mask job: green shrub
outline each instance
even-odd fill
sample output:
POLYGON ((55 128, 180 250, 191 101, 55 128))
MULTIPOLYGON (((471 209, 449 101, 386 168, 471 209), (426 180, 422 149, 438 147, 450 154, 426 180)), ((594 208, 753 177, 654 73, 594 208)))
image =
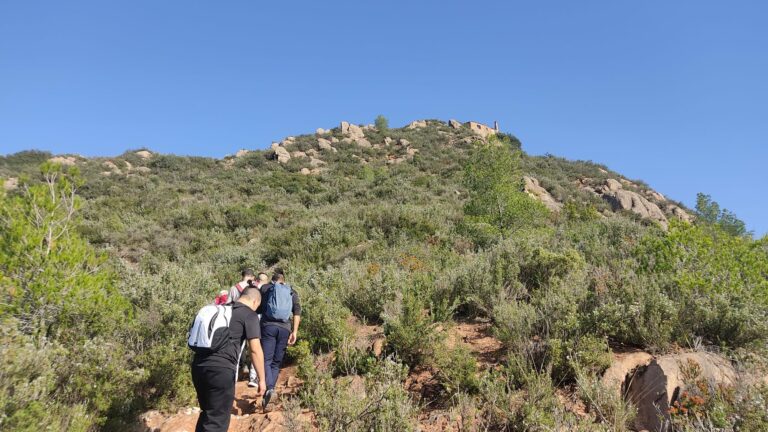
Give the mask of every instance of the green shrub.
POLYGON ((477 362, 470 352, 466 347, 459 345, 452 349, 440 349, 435 354, 436 358, 437 376, 441 386, 446 395, 450 397, 460 393, 473 394, 479 390, 479 383, 477 362))
POLYGON ((384 332, 386 336, 386 351, 393 354, 410 367, 414 367, 420 364, 424 364, 434 357, 434 352, 438 345, 440 336, 435 330, 434 323, 427 313, 427 308, 416 292, 407 288, 399 292, 396 298, 385 307, 384 318, 384 332))

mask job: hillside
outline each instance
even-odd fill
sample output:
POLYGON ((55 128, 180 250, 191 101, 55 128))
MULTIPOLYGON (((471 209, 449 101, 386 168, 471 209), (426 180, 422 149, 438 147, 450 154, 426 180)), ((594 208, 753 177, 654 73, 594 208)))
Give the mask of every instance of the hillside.
POLYGON ((0 247, 0 287, 3 293, 2 378, 0 429, 17 430, 130 430, 145 422, 164 431, 193 417, 194 395, 188 370, 187 327, 196 310, 237 279, 240 269, 283 267, 305 303, 302 330, 284 381, 292 396, 283 396, 276 411, 265 415, 251 408, 247 387, 238 389, 237 427, 338 430, 621 430, 670 426, 683 430, 759 430, 768 426, 766 358, 768 335, 768 240, 730 233, 699 208, 695 211, 598 163, 527 155, 515 137, 473 122, 423 120, 392 130, 381 117, 374 126, 349 124, 281 140, 266 150, 243 150, 222 159, 165 155, 142 148, 104 159, 28 151, 0 158, 0 178, 4 178, 0 247))

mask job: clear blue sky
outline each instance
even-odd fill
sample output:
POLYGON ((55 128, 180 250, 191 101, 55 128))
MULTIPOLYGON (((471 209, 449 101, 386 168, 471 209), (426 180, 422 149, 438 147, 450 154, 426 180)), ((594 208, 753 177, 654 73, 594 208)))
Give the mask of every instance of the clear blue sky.
POLYGON ((499 121, 502 129, 520 137, 527 152, 598 161, 630 177, 641 179, 668 196, 693 206, 696 192, 703 191, 737 214, 759 235, 768 232, 766 189, 768 185, 768 1, 472 1, 346 1, 267 2, 257 1, 66 1, 0 0, 0 155, 30 148, 87 155, 117 155, 128 149, 145 146, 164 153, 222 156, 244 148, 263 148, 282 137, 337 125, 342 120, 369 124, 378 113, 387 116, 394 127, 422 118, 499 121))

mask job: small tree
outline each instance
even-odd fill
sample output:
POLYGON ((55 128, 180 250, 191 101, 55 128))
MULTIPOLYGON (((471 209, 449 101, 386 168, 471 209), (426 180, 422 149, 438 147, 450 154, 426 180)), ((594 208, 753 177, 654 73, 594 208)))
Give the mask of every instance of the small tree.
POLYGON ((522 170, 520 165, 521 151, 512 148, 508 142, 491 139, 489 143, 478 146, 470 156, 470 160, 465 167, 464 182, 470 193, 470 198, 465 207, 465 214, 478 222, 484 222, 496 227, 502 233, 510 233, 522 228, 540 223, 547 215, 548 211, 541 203, 528 196, 523 190, 522 170))
POLYGON ((388 120, 386 117, 382 115, 378 115, 375 120, 375 126, 379 131, 383 133, 388 131, 389 128, 388 124, 388 120))

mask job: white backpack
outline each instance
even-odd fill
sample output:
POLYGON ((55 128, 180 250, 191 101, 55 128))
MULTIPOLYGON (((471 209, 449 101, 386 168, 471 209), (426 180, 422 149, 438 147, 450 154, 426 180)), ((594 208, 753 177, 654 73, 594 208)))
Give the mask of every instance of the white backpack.
POLYGON ((229 327, 232 316, 232 306, 228 305, 217 305, 211 304, 203 307, 197 314, 188 334, 188 346, 197 353, 206 354, 217 352, 229 342, 230 338, 230 334, 229 327))

